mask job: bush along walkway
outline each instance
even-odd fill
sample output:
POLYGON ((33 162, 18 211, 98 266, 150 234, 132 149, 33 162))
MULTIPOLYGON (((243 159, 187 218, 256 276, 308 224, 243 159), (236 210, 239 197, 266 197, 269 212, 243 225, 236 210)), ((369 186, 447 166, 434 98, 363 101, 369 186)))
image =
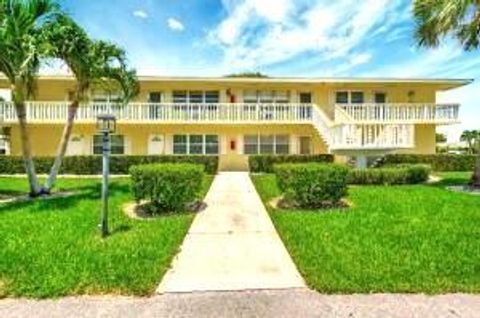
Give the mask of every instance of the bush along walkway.
POLYGON ((247 173, 243 172, 222 172, 216 176, 205 200, 207 205, 206 209, 197 215, 171 268, 164 277, 157 291, 161 293, 172 292, 211 291, 257 289, 292 288, 305 286, 303 281, 278 235, 247 173))

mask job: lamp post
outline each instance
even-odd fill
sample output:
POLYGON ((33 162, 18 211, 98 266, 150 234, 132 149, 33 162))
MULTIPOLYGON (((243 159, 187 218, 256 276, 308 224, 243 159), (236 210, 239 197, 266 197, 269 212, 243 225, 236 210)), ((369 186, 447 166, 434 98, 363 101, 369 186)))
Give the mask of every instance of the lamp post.
POLYGON ((116 129, 116 120, 115 116, 107 114, 97 116, 97 130, 101 133, 102 137, 102 189, 101 220, 99 225, 101 232, 102 237, 106 237, 109 233, 108 226, 108 189, 109 167, 109 158, 111 149, 110 140, 110 134, 114 133, 116 129))

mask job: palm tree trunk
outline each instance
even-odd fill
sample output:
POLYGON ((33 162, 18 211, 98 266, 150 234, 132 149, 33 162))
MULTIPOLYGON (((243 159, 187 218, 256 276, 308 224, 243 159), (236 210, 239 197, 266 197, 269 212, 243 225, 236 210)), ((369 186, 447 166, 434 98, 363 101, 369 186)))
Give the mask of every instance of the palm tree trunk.
POLYGON ((79 100, 75 100, 69 105, 67 121, 65 125, 57 152, 55 160, 52 166, 44 187, 41 191, 45 193, 49 193, 53 187, 57 178, 63 159, 66 153, 67 147, 70 139, 74 124, 74 120, 79 106, 79 100))
POLYGON ((31 145, 29 134, 27 129, 26 106, 24 102, 14 102, 15 106, 18 120, 19 124, 20 136, 21 140, 22 154, 30 188, 30 196, 35 197, 40 194, 40 188, 35 170, 35 166, 33 160, 31 145))
POLYGON ((473 188, 475 188, 480 189, 480 152, 477 156, 474 172, 472 176, 472 180, 471 183, 473 188))

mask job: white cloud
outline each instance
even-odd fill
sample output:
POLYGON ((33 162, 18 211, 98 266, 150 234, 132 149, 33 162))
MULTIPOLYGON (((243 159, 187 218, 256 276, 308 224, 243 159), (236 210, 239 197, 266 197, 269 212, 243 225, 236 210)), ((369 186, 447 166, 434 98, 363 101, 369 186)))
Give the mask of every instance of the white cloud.
POLYGON ((351 66, 355 66, 365 64, 369 62, 372 58, 372 54, 370 53, 361 53, 359 54, 355 54, 351 56, 349 61, 351 66))
MULTIPOLYGON (((393 19, 395 12, 401 0, 367 0, 363 1, 351 0, 327 1, 316 0, 313 4, 302 4, 298 1, 290 0, 274 0, 262 1, 246 0, 234 2, 224 0, 224 6, 227 13, 225 18, 214 29, 209 32, 208 39, 223 50, 224 58, 224 65, 229 66, 233 65, 240 69, 254 68, 286 61, 301 53, 312 52, 323 56, 325 60, 341 57, 346 57, 351 60, 350 68, 368 62, 370 58, 366 53, 360 56, 353 55, 352 50, 372 36, 386 31, 376 31, 380 24, 389 25, 393 19)), ((406 18, 402 14, 401 19, 406 18)))
POLYGON ((147 12, 143 10, 137 10, 133 12, 133 15, 138 18, 143 19, 147 19, 149 16, 147 12))
POLYGON ((171 30, 176 31, 180 31, 180 32, 184 30, 185 28, 181 21, 178 20, 174 18, 169 18, 167 21, 168 26, 171 30))

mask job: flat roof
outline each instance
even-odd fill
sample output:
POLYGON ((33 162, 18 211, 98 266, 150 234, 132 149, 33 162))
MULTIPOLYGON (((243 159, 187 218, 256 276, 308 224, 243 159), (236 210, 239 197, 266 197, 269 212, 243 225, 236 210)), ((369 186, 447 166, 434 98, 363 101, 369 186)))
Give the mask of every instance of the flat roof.
MULTIPOLYGON (((185 76, 150 76, 138 75, 139 81, 148 82, 146 81, 156 82, 193 82, 228 83, 250 83, 307 84, 339 84, 346 83, 350 84, 354 83, 383 84, 427 84, 438 85, 440 89, 446 90, 470 84, 475 80, 471 79, 449 78, 411 78, 377 77, 268 77, 264 78, 248 77, 207 77, 185 76)), ((64 81, 75 80, 74 76, 64 75, 40 75, 38 80, 48 80, 64 81)), ((1 73, 0 80, 5 78, 1 73)))

